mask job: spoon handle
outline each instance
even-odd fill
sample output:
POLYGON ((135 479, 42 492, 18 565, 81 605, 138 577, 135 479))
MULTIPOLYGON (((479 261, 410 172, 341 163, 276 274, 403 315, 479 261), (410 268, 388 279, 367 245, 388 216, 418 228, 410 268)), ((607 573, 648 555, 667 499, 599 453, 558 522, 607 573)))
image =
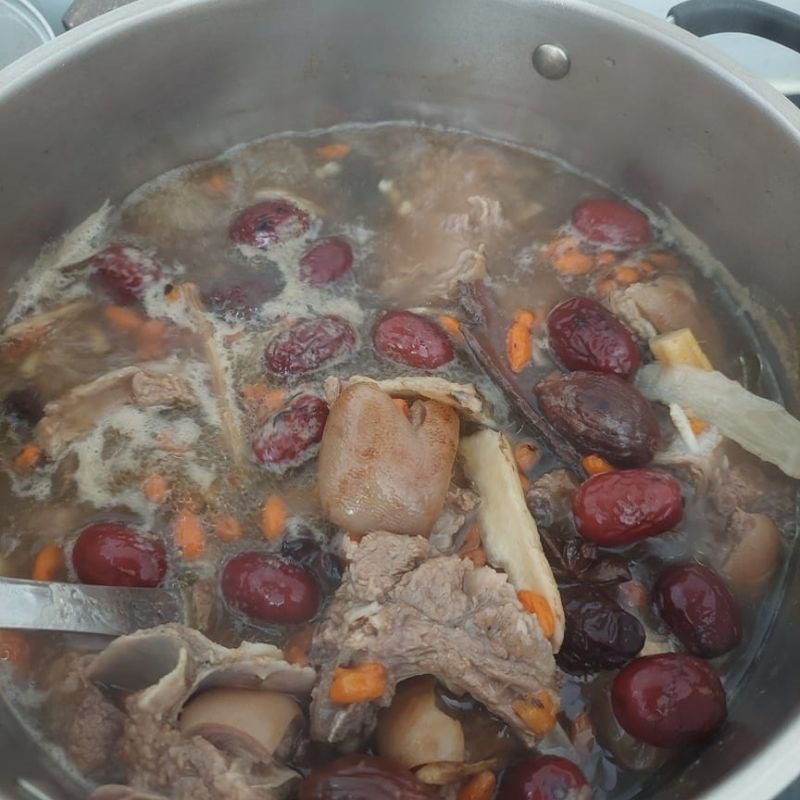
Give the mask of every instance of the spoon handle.
POLYGON ((140 629, 182 620, 185 606, 177 593, 164 589, 111 587, 0 578, 0 628, 6 628, 100 634, 113 636, 132 633, 140 629))

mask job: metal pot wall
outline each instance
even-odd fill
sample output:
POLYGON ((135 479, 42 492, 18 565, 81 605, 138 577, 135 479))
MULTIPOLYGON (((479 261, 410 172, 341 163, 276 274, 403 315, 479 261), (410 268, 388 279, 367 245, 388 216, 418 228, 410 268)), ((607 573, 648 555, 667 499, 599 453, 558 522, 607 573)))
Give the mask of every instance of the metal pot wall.
MULTIPOLYGON (((349 120, 414 119, 460 127, 541 148, 655 208, 665 207, 694 232, 755 296, 777 298, 793 319, 800 304, 800 224, 800 113, 780 96, 702 46, 694 37, 610 4, 601 6, 578 0, 142 0, 66 34, 0 74, 0 263, 6 288, 29 264, 43 242, 77 223, 109 197, 115 203, 145 180, 181 163, 213 155, 233 144, 277 131, 310 129, 349 120), (534 69, 532 55, 542 44, 557 44, 569 55, 570 69, 562 79, 545 78, 534 69)), ((796 556, 787 570, 785 602, 733 705, 730 724, 712 745, 654 780, 641 794, 655 800, 769 798, 800 772, 800 682, 797 678, 800 641, 795 632, 800 609, 800 572, 796 556)), ((48 768, 33 743, 8 724, 0 752, 0 776, 10 788, 20 776, 32 785, 42 781, 48 768)), ((784 386, 788 406, 798 412, 797 367, 788 351, 784 386)), ((543 72, 555 76, 565 66, 557 54, 544 60, 543 72)))

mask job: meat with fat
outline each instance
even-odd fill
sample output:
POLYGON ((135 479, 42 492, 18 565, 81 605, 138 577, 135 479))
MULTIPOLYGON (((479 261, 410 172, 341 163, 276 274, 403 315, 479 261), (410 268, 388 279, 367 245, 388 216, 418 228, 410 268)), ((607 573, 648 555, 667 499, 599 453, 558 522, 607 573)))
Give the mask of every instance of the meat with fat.
POLYGON ((474 568, 471 561, 453 556, 431 556, 430 543, 419 537, 405 537, 377 531, 364 537, 359 544, 346 544, 349 564, 343 581, 318 628, 309 656, 322 675, 312 695, 311 736, 324 742, 361 742, 374 730, 378 709, 389 705, 399 682, 418 675, 433 675, 455 693, 467 692, 494 714, 512 725, 528 743, 535 744, 538 738, 526 728, 511 707, 514 700, 525 700, 547 691, 556 703, 554 655, 534 616, 523 609, 505 575, 487 567, 474 568), (328 697, 336 667, 357 665, 368 660, 383 664, 388 680, 383 696, 374 703, 336 704, 328 697))

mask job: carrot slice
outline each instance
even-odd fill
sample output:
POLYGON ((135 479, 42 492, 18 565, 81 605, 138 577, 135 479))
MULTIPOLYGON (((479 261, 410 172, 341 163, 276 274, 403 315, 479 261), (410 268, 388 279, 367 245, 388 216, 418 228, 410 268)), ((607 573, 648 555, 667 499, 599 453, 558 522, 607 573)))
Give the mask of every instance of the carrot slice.
POLYGON ((591 255, 584 253, 578 249, 573 249, 562 253, 555 256, 552 260, 553 267, 562 275, 575 276, 582 275, 592 270, 595 265, 595 260, 591 255))
POLYGON ((581 464, 588 475, 602 474, 613 471, 615 468, 607 461, 598 455, 594 454, 589 454, 581 459, 581 464))
POLYGON ((538 461, 539 457, 539 452, 536 447, 526 442, 523 442, 516 445, 514 449, 514 456, 518 469, 523 472, 527 472, 533 468, 538 461))
POLYGON ((329 697, 333 702, 343 704, 350 704, 375 700, 382 696, 387 686, 386 670, 382 665, 376 662, 364 662, 358 666, 350 668, 336 667, 329 691, 329 697))
POLYGON ((618 283, 624 285, 629 285, 635 283, 641 279, 641 275, 638 269, 629 265, 618 266, 614 271, 614 280, 618 283))
POLYGON ((14 465, 16 469, 22 472, 29 472, 38 466, 43 461, 43 452, 41 447, 34 443, 27 443, 20 451, 14 459, 14 465))
POLYGON ((539 736, 544 736, 556 726, 556 705, 549 693, 541 690, 531 701, 519 700, 513 701, 511 705, 513 710, 529 730, 539 736))
POLYGON ((32 571, 32 579, 38 581, 54 581, 64 565, 64 556, 62 548, 58 545, 54 543, 49 543, 37 554, 32 571))
POLYGON ((708 426, 706 422, 702 420, 691 417, 689 419, 690 426, 692 430, 695 435, 700 435, 706 430, 708 426))
POLYGON ((548 638, 552 638, 555 632, 555 619, 553 611, 547 600, 541 595, 535 592, 528 590, 521 590, 517 592, 517 596, 524 609, 530 613, 534 614, 537 618, 544 634, 548 638))
POLYGON ((479 773, 471 777, 462 785, 457 794, 457 800, 491 800, 496 787, 496 778, 493 772, 487 770, 479 773))
POLYGON ((293 634, 290 638, 285 649, 285 658, 289 663, 300 666, 309 666, 308 654, 311 646, 314 631, 313 627, 305 627, 293 634))
POLYGON ((351 152, 352 148, 350 144, 336 142, 322 145, 314 149, 315 155, 322 160, 331 161, 339 161, 344 159, 351 152))
POLYGON ((170 489, 170 482, 165 476, 158 474, 153 474, 146 479, 143 484, 143 492, 147 500, 155 504, 163 504, 169 495, 170 489))
POLYGON ((281 537, 285 531, 288 512, 286 505, 282 499, 277 495, 270 495, 265 500, 261 510, 261 526, 262 532, 265 538, 271 541, 275 541, 281 537))
POLYGON ((115 328, 121 331, 128 332, 133 332, 139 329, 144 323, 144 319, 136 312, 128 307, 110 305, 104 308, 103 313, 106 320, 115 328))
POLYGON ((189 510, 178 511, 173 523, 173 534, 177 545, 186 559, 192 560, 197 558, 204 552, 206 543, 201 520, 197 514, 189 510))
POLYGON ((230 542, 240 539, 242 535, 241 527, 236 519, 230 515, 218 515, 214 520, 214 530, 216 535, 221 541, 230 542))
POLYGON ((531 361, 533 353, 533 346, 530 328, 523 322, 515 322, 508 330, 506 342, 508 362, 513 372, 518 373, 531 361))
POLYGON ((438 317, 438 322, 447 333, 452 337, 456 339, 461 339, 462 337, 460 322, 454 317, 443 314, 438 317))

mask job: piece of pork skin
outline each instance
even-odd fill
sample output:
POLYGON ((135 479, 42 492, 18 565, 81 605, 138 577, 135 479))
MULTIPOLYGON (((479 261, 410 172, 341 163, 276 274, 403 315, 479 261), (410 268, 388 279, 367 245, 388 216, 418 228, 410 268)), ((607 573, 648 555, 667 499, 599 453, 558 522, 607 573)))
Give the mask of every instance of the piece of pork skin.
POLYGON ((223 751, 201 736, 183 736, 178 727, 179 714, 186 701, 196 692, 216 687, 239 687, 268 689, 302 694, 309 692, 315 677, 313 669, 289 665, 284 661, 282 652, 272 645, 245 643, 233 650, 213 643, 197 631, 178 625, 167 625, 116 639, 86 667, 87 676, 99 684, 126 689, 124 728, 119 747, 120 757, 127 770, 131 795, 123 794, 119 786, 100 787, 95 794, 95 798, 134 797, 150 794, 170 796, 174 800, 270 800, 283 797, 297 774, 279 764, 223 751))
POLYGON ((511 707, 513 700, 529 698, 544 690, 558 700, 554 691, 555 665, 551 647, 533 615, 523 610, 505 575, 487 567, 474 568, 472 561, 454 556, 433 556, 427 540, 379 532, 366 535, 357 546, 351 542, 345 546, 350 562, 343 581, 314 637, 310 658, 322 675, 311 697, 311 738, 327 742, 360 741, 369 735, 375 726, 378 709, 390 705, 397 683, 417 675, 433 674, 453 691, 466 691, 493 713, 511 724, 529 744, 535 744, 537 738, 523 726, 511 707), (345 706, 333 703, 328 695, 336 666, 354 666, 364 661, 377 661, 385 667, 388 678, 386 691, 378 701, 345 706))

